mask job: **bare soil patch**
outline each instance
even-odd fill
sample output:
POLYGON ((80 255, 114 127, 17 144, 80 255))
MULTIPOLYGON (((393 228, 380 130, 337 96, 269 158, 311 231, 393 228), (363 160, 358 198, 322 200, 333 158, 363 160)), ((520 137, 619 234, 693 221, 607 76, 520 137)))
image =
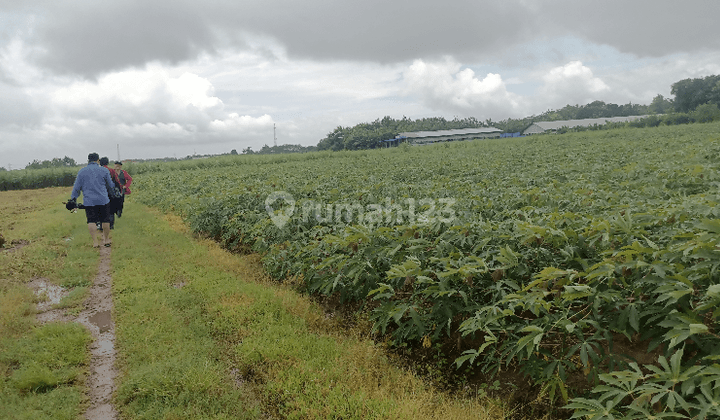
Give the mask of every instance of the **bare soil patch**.
POLYGON ((36 278, 26 285, 31 288, 35 294, 40 300, 37 304, 37 314, 36 319, 41 323, 56 322, 54 321, 65 322, 71 322, 75 320, 72 317, 65 315, 65 309, 53 309, 53 306, 59 304, 64 297, 68 296, 70 291, 60 286, 50 283, 46 278, 36 278))
POLYGON ((14 252, 30 244, 30 242, 26 240, 22 239, 15 239, 17 240, 12 240, 9 244, 5 242, 4 247, 0 247, 0 251, 8 252, 9 253, 14 252))

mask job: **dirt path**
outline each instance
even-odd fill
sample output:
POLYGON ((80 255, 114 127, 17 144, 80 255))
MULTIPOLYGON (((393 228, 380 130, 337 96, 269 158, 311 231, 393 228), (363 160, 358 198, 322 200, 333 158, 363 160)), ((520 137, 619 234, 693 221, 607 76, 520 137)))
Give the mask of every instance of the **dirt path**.
POLYGON ((112 316, 113 305, 111 288, 113 283, 110 274, 110 248, 101 247, 99 268, 90 290, 90 295, 84 303, 85 309, 75 318, 64 315, 64 309, 51 309, 53 303, 58 303, 67 292, 58 286, 53 285, 41 279, 35 280, 28 285, 38 294, 45 293, 49 300, 38 305, 38 313, 37 318, 41 323, 53 321, 78 322, 86 327, 92 333, 94 340, 91 346, 91 359, 89 367, 89 375, 86 381, 87 393, 91 404, 85 414, 86 418, 90 420, 114 420, 118 418, 117 412, 111 402, 115 386, 114 381, 117 374, 115 367, 116 352, 115 347, 115 328, 112 316))
POLYGON ((112 297, 112 279, 110 275, 110 260, 111 248, 101 247, 99 268, 90 291, 90 295, 85 303, 85 310, 79 314, 77 321, 89 329, 95 339, 91 346, 91 360, 89 368, 89 376, 87 380, 87 390, 90 401, 90 406, 86 412, 86 418, 94 420, 113 420, 118 418, 117 413, 111 402, 115 386, 114 380, 117 375, 115 364, 116 355, 115 346, 115 326, 112 317, 113 304, 112 297))

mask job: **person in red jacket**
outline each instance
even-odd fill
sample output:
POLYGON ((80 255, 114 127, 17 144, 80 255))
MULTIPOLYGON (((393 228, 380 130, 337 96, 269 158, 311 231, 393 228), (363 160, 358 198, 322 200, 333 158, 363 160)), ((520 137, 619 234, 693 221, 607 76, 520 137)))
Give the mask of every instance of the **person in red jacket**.
POLYGON ((119 181, 122 187, 123 196, 122 199, 122 203, 120 207, 120 213, 118 213, 118 217, 121 216, 124 205, 124 196, 131 194, 130 186, 132 182, 132 178, 126 171, 122 169, 122 162, 116 160, 114 163, 116 173, 119 181))
POLYGON ((99 165, 108 170, 114 185, 113 192, 110 197, 110 211, 111 215, 110 226, 110 230, 114 229, 115 221, 115 215, 120 215, 122 211, 122 207, 124 199, 122 192, 122 187, 117 173, 114 169, 109 167, 109 160, 106 156, 99 159, 99 165))

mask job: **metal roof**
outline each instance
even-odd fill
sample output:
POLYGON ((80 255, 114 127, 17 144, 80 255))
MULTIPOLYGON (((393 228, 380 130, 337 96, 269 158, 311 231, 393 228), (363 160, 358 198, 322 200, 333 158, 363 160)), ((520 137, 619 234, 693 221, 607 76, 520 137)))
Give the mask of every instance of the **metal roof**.
POLYGON ((604 118, 582 119, 570 120, 556 121, 536 122, 532 125, 536 125, 545 130, 556 130, 564 127, 591 126, 596 124, 599 125, 603 125, 609 122, 625 122, 632 121, 647 117, 645 116, 626 116, 624 117, 612 117, 604 118))
POLYGON ((425 131, 407 132, 399 133, 399 136, 410 138, 435 137, 480 134, 499 133, 503 131, 493 127, 483 127, 481 128, 473 128, 459 129, 443 130, 425 131))

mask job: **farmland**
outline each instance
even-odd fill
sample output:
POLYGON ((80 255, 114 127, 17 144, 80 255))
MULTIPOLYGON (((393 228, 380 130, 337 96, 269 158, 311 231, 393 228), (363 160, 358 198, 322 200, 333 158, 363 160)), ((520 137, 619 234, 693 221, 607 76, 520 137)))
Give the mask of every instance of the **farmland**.
POLYGON ((268 275, 329 301, 364 311, 371 319, 374 332, 399 350, 435 352, 461 370, 489 375, 514 371, 536 383, 546 401, 575 411, 575 415, 639 415, 668 412, 698 419, 718 415, 720 396, 720 339, 718 327, 720 296, 720 223, 718 203, 720 148, 720 124, 714 123, 688 126, 614 130, 514 139, 490 140, 364 151, 282 156, 243 156, 199 162, 136 167, 136 200, 182 216, 196 233, 219 241, 227 250, 260 254, 268 275))
POLYGON ((341 327, 335 318, 329 318, 314 304, 289 288, 269 283, 254 256, 232 255, 210 240, 194 240, 178 217, 160 213, 137 203, 129 203, 112 236, 113 248, 92 249, 83 214, 68 213, 61 203, 70 193, 68 187, 0 192, 0 230, 7 241, 0 254, 0 419, 61 419, 96 418, 166 419, 175 418, 210 419, 342 418, 351 419, 504 419, 513 409, 484 396, 457 398, 433 389, 422 379, 394 365, 382 347, 367 339, 365 332, 341 327), (115 335, 115 345, 99 346, 90 334, 101 327, 94 315, 108 312, 104 303, 92 297, 98 289, 112 293, 114 327, 103 333, 106 344, 109 335, 115 335), (117 376, 109 374, 112 366, 100 365, 94 352, 99 349, 104 355, 115 354, 117 376), (108 381, 93 381, 100 375, 108 381))

